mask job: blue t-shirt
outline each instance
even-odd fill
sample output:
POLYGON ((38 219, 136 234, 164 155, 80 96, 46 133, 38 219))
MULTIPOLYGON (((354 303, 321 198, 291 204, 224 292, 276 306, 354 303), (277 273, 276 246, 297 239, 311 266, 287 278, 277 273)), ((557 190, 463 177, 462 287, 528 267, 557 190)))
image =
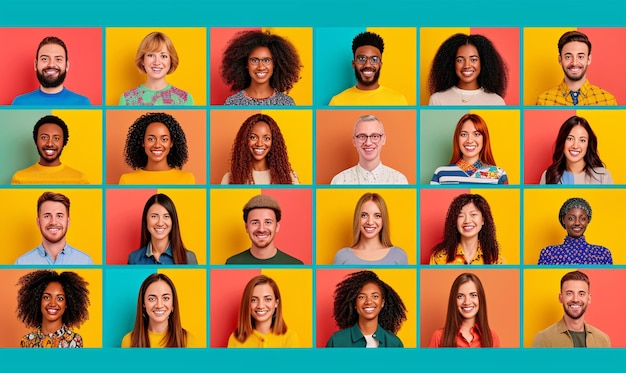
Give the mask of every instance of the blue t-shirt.
POLYGON ((31 92, 17 96, 13 100, 12 105, 31 105, 36 106, 40 105, 61 106, 68 106, 91 105, 89 98, 73 92, 64 87, 63 87, 62 91, 53 94, 49 94, 37 89, 31 92))

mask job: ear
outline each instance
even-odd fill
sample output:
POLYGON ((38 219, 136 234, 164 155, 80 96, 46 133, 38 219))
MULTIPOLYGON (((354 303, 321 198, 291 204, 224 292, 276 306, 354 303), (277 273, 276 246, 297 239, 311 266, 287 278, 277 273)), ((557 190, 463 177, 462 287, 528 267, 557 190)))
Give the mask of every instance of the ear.
POLYGON ((69 230, 70 224, 71 222, 69 216, 68 218, 66 230, 66 232, 68 228, 69 230))
POLYGON ((559 299, 559 303, 563 304, 563 298, 562 293, 559 293, 558 298, 559 299))
POLYGON ((384 146, 386 142, 386 134, 383 134, 382 138, 380 140, 378 145, 380 146, 384 146))
POLYGON ((591 299, 592 301, 591 296, 591 294, 588 295, 588 300, 587 304, 591 304, 591 299))
POLYGON ((277 308, 280 301, 280 299, 276 299, 276 304, 275 308, 277 308))
POLYGON ((356 68, 355 59, 354 59, 355 57, 353 56, 353 60, 351 62, 352 67, 355 68, 356 68))
POLYGON ((590 65, 592 61, 592 56, 590 53, 588 56, 588 65, 590 65))
POLYGON ((353 146, 356 148, 358 148, 359 143, 358 145, 355 135, 353 133, 352 140, 353 146))
POLYGON ((280 228, 280 224, 278 221, 276 224, 276 232, 279 232, 280 228))
POLYGON ((562 62, 562 58, 560 54, 559 53, 558 60, 559 64, 563 63, 562 62))
POLYGON ((66 72, 68 72, 70 68, 70 64, 69 60, 67 60, 66 65, 66 72))
POLYGON ((34 61, 34 71, 37 71, 37 57, 34 61))
POLYGON ((381 308, 383 308, 385 303, 385 301, 386 300, 382 299, 381 306, 381 308))

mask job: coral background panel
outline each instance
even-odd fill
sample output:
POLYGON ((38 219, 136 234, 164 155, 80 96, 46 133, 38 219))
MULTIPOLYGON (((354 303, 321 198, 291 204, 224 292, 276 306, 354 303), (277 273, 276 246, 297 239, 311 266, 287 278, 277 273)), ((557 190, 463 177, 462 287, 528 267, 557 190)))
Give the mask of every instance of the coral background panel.
MULTIPOLYGON (((138 110, 107 110, 106 115, 106 161, 107 169, 106 184, 118 184, 121 174, 133 171, 124 161, 124 150, 129 127, 141 116, 154 111, 138 110)), ((158 110, 174 117, 183 129, 186 138, 188 150, 188 161, 183 166, 183 170, 194 173, 196 184, 206 184, 206 112, 202 110, 158 110)))
POLYGON ((135 59, 139 45, 146 35, 152 32, 158 31, 163 33, 169 37, 178 55, 179 62, 175 71, 165 77, 167 82, 192 94, 194 105, 201 106, 206 105, 206 64, 206 28, 195 28, 191 27, 175 28, 149 27, 151 28, 106 28, 106 105, 118 105, 122 94, 126 91, 134 88, 146 82, 147 76, 145 72, 140 72, 135 64, 135 59))
MULTIPOLYGON (((37 269, 20 270, 14 269, 2 269, 0 272, 0 282, 6 286, 0 286, 0 297, 6 301, 0 312, 0 317, 3 321, 3 333, 0 333, 0 347, 4 347, 15 348, 20 347, 20 341, 23 336, 34 329, 26 328, 24 324, 17 318, 17 296, 19 289, 18 282, 19 278, 37 269)), ((80 334, 83 340, 84 347, 89 348, 98 348, 102 347, 103 316, 102 309, 103 305, 102 284, 102 270, 98 269, 79 269, 55 268, 54 270, 58 273, 69 271, 75 272, 88 282, 89 298, 90 305, 88 307, 89 318, 78 328, 72 328, 72 330, 80 334)))
POLYGON ((389 212, 391 240, 394 245, 401 248, 406 252, 409 264, 416 264, 416 205, 416 194, 414 189, 318 189, 316 200, 317 204, 316 213, 316 264, 332 264, 336 252, 342 248, 351 246, 353 238, 353 220, 355 206, 362 195, 369 192, 378 193, 384 198, 389 212))
MULTIPOLYGON (((446 318, 450 289, 456 277, 465 272, 470 272, 478 276, 484 288, 488 309, 488 318, 490 329, 496 333, 500 340, 501 348, 512 348, 519 347, 520 335, 520 297, 519 290, 520 274, 518 269, 487 269, 474 267, 470 269, 423 269, 420 273, 421 284, 420 289, 420 321, 421 325, 420 332, 420 347, 428 347, 432 335, 436 330, 444 327, 446 318)), ((479 307, 484 307, 484 300, 479 299, 479 307)))
POLYGON ((320 110, 316 111, 317 167, 317 184, 329 184, 334 176, 345 169, 355 166, 358 162, 358 153, 352 141, 355 123, 360 116, 371 115, 378 117, 383 124, 386 137, 386 142, 381 151, 381 162, 386 165, 404 174, 410 184, 414 184, 416 180, 416 114, 414 110, 359 110, 320 110))
MULTIPOLYGON (((523 322, 524 328, 524 347, 531 347, 536 334, 561 319, 564 313, 562 304, 559 303, 558 296, 560 292, 560 279, 568 272, 576 270, 576 268, 568 268, 566 269, 525 269, 523 274, 524 278, 523 322)), ((616 284, 622 284, 626 279, 626 271, 622 269, 591 269, 585 268, 580 270, 590 278, 590 287, 589 292, 592 301, 588 303, 588 307, 584 317, 586 323, 598 328, 610 336, 611 342, 611 347, 626 347, 626 335, 622 332, 626 327, 626 321, 623 317, 623 310, 626 305, 626 299, 615 294, 616 284)))
POLYGON ((70 64, 64 84, 67 89, 88 97, 93 105, 102 105, 102 67, 100 61, 102 61, 102 28, 0 28, 0 40, 3 40, 3 48, 8 57, 3 63, 3 67, 8 74, 4 74, 2 87, 0 91, 0 105, 10 105, 15 96, 38 89, 39 85, 34 67, 38 45, 45 37, 55 36, 61 39, 66 45, 68 52, 67 60, 70 64))
POLYGON ((232 147, 240 127, 250 116, 259 113, 269 115, 278 125, 285 141, 291 166, 296 173, 301 184, 312 184, 312 112, 308 110, 264 110, 260 111, 248 110, 212 110, 210 114, 210 168, 211 172, 210 179, 210 184, 220 184, 223 177, 229 170, 232 147))
MULTIPOLYGON (((318 269, 316 273, 316 343, 316 347, 325 347, 327 342, 334 332, 338 331, 333 315, 334 292, 337 284, 341 282, 349 274, 364 269, 318 269)), ((405 348, 416 348, 417 308, 416 270, 412 269, 377 269, 373 270, 380 278, 397 292, 405 305, 407 319, 402 325, 397 335, 401 340, 405 348)))

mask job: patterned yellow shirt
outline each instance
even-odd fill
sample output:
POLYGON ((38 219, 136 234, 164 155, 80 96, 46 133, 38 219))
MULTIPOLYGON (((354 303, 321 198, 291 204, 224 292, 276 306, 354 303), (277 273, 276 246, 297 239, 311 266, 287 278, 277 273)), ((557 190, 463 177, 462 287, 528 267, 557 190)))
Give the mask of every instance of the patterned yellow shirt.
MULTIPOLYGON (((479 241, 477 250, 475 254, 470 263, 466 263, 465 258, 464 252, 461 244, 458 245, 455 252, 455 256, 452 262, 447 262, 447 255, 445 250, 439 251, 431 255, 430 260, 430 264, 453 264, 457 265, 470 264, 485 264, 484 261, 482 249, 479 241)), ((503 256, 498 252, 498 257, 495 264, 505 264, 505 260, 503 256)))
MULTIPOLYGON (((616 99, 612 94, 596 86, 590 84, 587 79, 580 89, 578 99, 578 106, 587 105, 597 105, 604 106, 617 105, 616 99)), ((571 91, 564 80, 560 85, 543 93, 537 98, 536 105, 543 105, 556 106, 554 105, 570 106, 574 105, 573 99, 570 93, 571 91)))

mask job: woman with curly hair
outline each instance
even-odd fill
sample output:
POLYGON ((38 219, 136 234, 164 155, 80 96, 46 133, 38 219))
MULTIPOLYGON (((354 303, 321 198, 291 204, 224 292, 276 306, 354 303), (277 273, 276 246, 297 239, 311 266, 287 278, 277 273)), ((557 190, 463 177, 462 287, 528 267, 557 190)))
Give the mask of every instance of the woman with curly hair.
POLYGON ((195 176, 190 172, 182 171, 182 166, 187 162, 188 152, 185 134, 181 126, 172 115, 164 113, 147 113, 138 118, 129 129, 124 150, 125 162, 135 171, 123 174, 120 178, 119 184, 195 184, 195 176))
POLYGON ((382 196, 377 193, 364 193, 357 202, 354 212, 353 225, 353 243, 351 247, 347 247, 340 250, 336 253, 334 260, 334 264, 408 264, 407 256, 403 249, 392 245, 390 238, 389 217, 387 206, 382 196))
POLYGON ((337 284, 334 295, 334 318, 337 325, 341 330, 334 333, 327 343, 326 347, 366 347, 370 348, 395 347, 403 347, 403 343, 396 335, 402 324, 406 319, 406 309, 403 302, 394 289, 383 281, 373 271, 361 271, 349 274, 343 281, 337 284))
POLYGON ((37 329, 25 335, 20 342, 20 347, 49 348, 83 348, 83 343, 82 337, 69 328, 78 327, 88 319, 89 294, 88 283, 76 273, 68 271, 59 273, 49 270, 37 270, 22 276, 18 281, 17 313, 19 319, 28 327, 37 329))
POLYGON ((492 153, 488 128, 483 118, 476 114, 465 114, 459 120, 454 131, 452 153, 449 165, 438 167, 435 171, 430 183, 434 185, 446 184, 508 184, 508 178, 505 171, 501 168, 497 167, 492 153))
POLYGON ((173 282, 167 275, 160 273, 153 273, 144 280, 140 288, 138 295, 134 329, 123 337, 121 344, 121 348, 136 347, 151 347, 155 348, 176 347, 199 347, 193 336, 182 327, 179 303, 177 292, 173 282))
POLYGON ((453 199, 449 207, 446 217, 444 229, 444 239, 433 248, 429 264, 504 264, 505 260, 501 255, 496 237, 496 230, 490 207, 485 198, 478 194, 462 194, 453 199))
POLYGON ((252 278, 247 284, 242 295, 238 317, 238 326, 229 338, 227 348, 275 348, 300 347, 298 336, 289 328, 283 318, 283 303, 277 283, 273 279, 263 275, 259 275, 252 278))
POLYGON ((613 184, 612 176, 601 159, 597 150, 598 140, 589 123, 586 119, 578 116, 571 116, 561 126, 556 139, 552 159, 552 163, 541 176, 540 184, 613 184))
POLYGON ((296 174, 292 169, 288 157, 286 144, 279 127, 273 118, 265 114, 253 114, 242 123, 233 143, 230 160, 230 170, 223 177, 221 184, 300 184, 296 174))
POLYGON ((429 77, 429 90, 431 94, 428 105, 506 105, 502 98, 505 94, 507 85, 507 69, 504 61, 489 39, 481 35, 467 35, 459 33, 452 36, 442 43, 433 60, 429 77))
POLYGON ((224 81, 235 94, 226 99, 225 105, 295 105, 293 99, 283 92, 289 92, 293 86, 300 78, 300 71, 302 67, 298 53, 294 45, 283 37, 273 34, 268 31, 251 30, 239 33, 234 39, 230 40, 222 57, 221 74, 224 81))
POLYGON ((179 221, 174 203, 167 194, 154 194, 147 201, 144 207, 142 218, 142 222, 140 248, 130 253, 128 257, 128 264, 198 264, 195 254, 193 252, 186 249, 183 243, 179 225, 179 221))
POLYGON ((135 59, 135 64, 140 73, 148 75, 145 83, 133 89, 124 92, 120 98, 119 105, 125 106, 134 105, 193 105, 193 99, 190 93, 173 86, 166 81, 166 76, 174 72, 178 66, 179 60, 178 55, 170 38, 162 32, 150 32, 141 42, 138 48, 135 59))
POLYGON ((484 288, 477 275, 470 273, 463 273, 455 279, 450 290, 445 324, 444 328, 436 330, 431 337, 429 347, 500 347, 499 337, 489 326, 487 314, 487 302, 484 288))

